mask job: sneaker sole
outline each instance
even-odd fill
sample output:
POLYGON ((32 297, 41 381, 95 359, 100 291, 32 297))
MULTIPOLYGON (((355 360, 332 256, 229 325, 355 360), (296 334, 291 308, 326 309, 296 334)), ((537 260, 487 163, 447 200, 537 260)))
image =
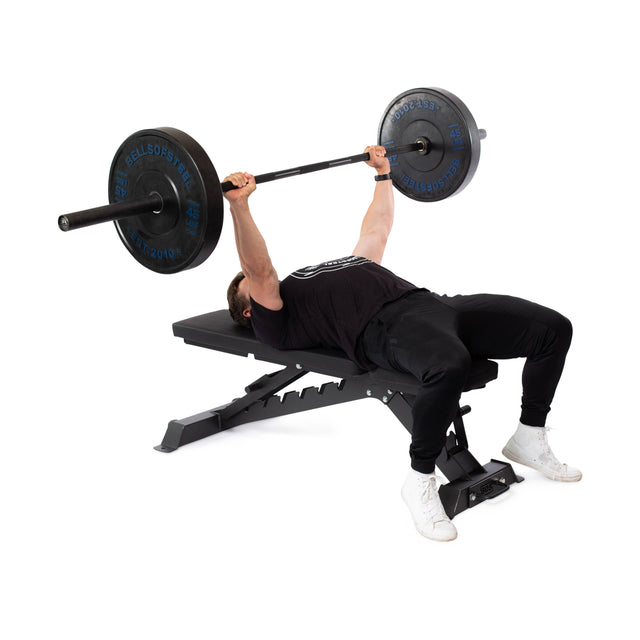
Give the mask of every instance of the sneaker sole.
POLYGON ((554 481, 569 482, 575 482, 580 481, 582 477, 581 473, 577 476, 560 476, 552 472, 547 471, 544 467, 537 466, 521 458, 516 454, 510 451, 506 447, 502 451, 503 455, 512 461, 516 462, 540 472, 546 477, 554 481))

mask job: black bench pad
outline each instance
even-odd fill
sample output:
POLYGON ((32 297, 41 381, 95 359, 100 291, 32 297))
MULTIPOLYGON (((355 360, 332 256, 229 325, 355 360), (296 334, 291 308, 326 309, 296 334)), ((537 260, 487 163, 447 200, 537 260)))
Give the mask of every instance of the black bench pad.
MULTIPOLYGON (((236 325, 232 320, 228 310, 224 309, 186 319, 173 324, 173 335, 184 339, 185 343, 245 357, 252 353, 256 359, 286 365, 299 365, 303 370, 340 378, 359 376, 368 376, 372 383, 405 393, 416 393, 420 383, 412 375, 396 371, 377 369, 368 372, 361 369, 342 352, 337 350, 323 349, 293 350, 279 350, 259 342, 251 330, 236 325)), ((489 360, 474 360, 465 391, 480 388, 497 377, 498 364, 489 360)))

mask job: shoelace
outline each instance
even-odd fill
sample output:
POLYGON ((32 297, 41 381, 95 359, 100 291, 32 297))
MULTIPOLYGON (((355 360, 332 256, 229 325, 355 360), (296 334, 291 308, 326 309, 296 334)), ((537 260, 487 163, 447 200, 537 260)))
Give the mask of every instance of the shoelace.
POLYGON ((421 504, 422 502, 427 516, 434 524, 440 521, 446 521, 448 518, 440 501, 437 492, 436 478, 430 478, 429 480, 421 479, 419 488, 421 504))
POLYGON ((547 432, 553 430, 553 428, 545 425, 544 430, 544 435, 542 439, 544 444, 544 452, 549 458, 551 462, 559 467, 563 473, 567 473, 568 469, 568 465, 565 463, 560 463, 551 449, 546 436, 547 432))
POLYGON ((541 438, 543 445, 544 449, 544 453, 548 455, 551 459, 556 461, 555 456, 551 450, 546 434, 551 430, 551 427, 544 426, 543 430, 543 434, 541 438))

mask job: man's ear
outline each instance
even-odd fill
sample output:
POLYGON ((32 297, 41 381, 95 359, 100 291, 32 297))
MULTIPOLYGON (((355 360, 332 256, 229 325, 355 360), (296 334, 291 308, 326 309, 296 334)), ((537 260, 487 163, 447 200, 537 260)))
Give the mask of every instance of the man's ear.
POLYGON ((243 312, 243 316, 247 318, 250 318, 251 316, 251 312, 250 308, 246 308, 243 312))

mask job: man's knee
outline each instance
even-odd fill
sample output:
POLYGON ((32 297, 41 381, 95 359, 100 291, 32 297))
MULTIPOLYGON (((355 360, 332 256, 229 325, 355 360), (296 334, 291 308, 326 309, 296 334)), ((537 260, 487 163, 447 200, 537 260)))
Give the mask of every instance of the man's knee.
POLYGON ((437 362, 424 369, 421 378, 422 383, 424 384, 450 388, 455 391, 462 390, 467 380, 471 367, 472 359, 468 351, 463 348, 445 348, 440 355, 437 362))
POLYGON ((556 331, 562 340, 569 346, 571 342, 573 334, 573 328, 572 324, 570 320, 564 316, 559 314, 558 325, 556 331))
POLYGON ((560 350, 567 351, 571 343, 573 333, 573 329, 571 321, 561 314, 553 310, 549 310, 545 322, 548 333, 548 337, 554 347, 560 350))

